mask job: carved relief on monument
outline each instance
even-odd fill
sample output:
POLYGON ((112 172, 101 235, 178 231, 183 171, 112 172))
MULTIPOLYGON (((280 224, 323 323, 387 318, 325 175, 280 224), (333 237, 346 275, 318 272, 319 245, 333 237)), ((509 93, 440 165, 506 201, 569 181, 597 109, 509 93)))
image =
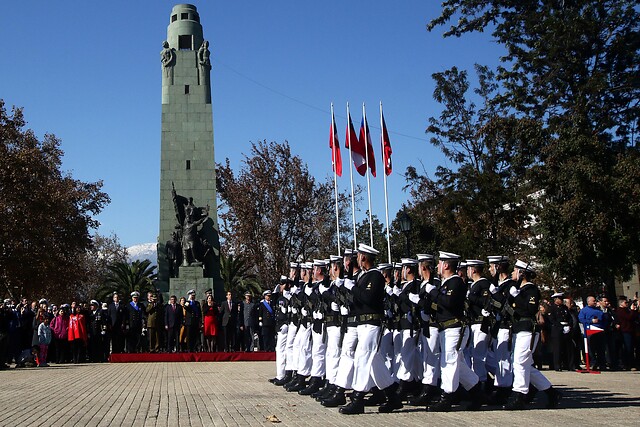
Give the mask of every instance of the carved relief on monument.
POLYGON ((204 40, 197 53, 198 62, 199 78, 199 85, 209 85, 209 78, 211 67, 209 45, 209 41, 204 40))
POLYGON ((169 43, 165 40, 163 43, 163 49, 161 52, 161 60, 163 71, 163 80, 166 80, 166 84, 173 85, 173 68, 176 62, 176 58, 175 49, 169 47, 169 43))

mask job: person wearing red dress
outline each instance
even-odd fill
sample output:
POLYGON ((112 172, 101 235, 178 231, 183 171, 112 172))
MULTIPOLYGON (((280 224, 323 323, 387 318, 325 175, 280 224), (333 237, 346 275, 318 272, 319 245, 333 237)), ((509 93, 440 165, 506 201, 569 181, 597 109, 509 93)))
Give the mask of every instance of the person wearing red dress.
POLYGON ((212 295, 207 295, 206 304, 202 307, 204 323, 203 333, 205 340, 205 345, 204 350, 208 352, 216 352, 217 320, 218 307, 212 295))
POLYGON ((88 340, 84 315, 80 312, 79 308, 74 307, 69 318, 68 337, 72 351, 73 359, 73 363, 78 363, 83 360, 84 350, 88 340))

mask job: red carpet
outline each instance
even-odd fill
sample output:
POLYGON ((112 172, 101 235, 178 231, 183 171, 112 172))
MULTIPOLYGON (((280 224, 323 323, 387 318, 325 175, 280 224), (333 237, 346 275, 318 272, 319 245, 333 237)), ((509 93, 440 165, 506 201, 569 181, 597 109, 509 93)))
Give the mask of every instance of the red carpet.
POLYGON ((275 361, 275 352, 217 352, 215 353, 160 353, 112 354, 110 358, 110 362, 115 363, 158 362, 216 362, 239 361, 275 361))

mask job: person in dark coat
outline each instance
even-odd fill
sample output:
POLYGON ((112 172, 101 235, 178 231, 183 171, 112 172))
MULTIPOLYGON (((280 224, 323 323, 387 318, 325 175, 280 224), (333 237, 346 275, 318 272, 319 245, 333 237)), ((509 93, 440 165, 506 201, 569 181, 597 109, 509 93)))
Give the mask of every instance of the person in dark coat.
POLYGON ((226 299, 220 306, 220 312, 222 316, 221 324, 223 332, 224 340, 225 352, 235 351, 235 338, 238 315, 238 305, 233 300, 232 294, 229 290, 226 295, 226 299))
POLYGON ((144 306, 139 301, 140 294, 136 291, 131 293, 132 301, 127 306, 128 322, 127 345, 127 353, 135 353, 140 351, 143 326, 144 326, 145 312, 144 306))
POLYGON ((171 295, 169 302, 165 307, 164 316, 164 327, 166 332, 167 352, 177 352, 179 349, 179 337, 183 319, 183 308, 177 302, 177 298, 175 295, 171 295))
POLYGON ((125 349, 125 334, 127 318, 127 312, 126 305, 120 301, 118 293, 114 293, 113 297, 113 301, 108 307, 108 315, 110 324, 110 328, 112 344, 112 353, 123 353, 125 349))
POLYGON ((560 371, 563 369, 569 369, 573 367, 575 363, 573 359, 575 353, 571 351, 571 336, 573 321, 570 313, 563 300, 564 293, 555 293, 552 297, 554 301, 550 308, 550 312, 548 318, 551 324, 551 337, 553 356, 553 366, 556 371, 560 371))
POLYGON ((107 321, 98 301, 92 300, 90 303, 90 311, 88 317, 87 334, 88 332, 88 342, 89 362, 104 362, 104 346, 103 342, 106 337, 107 321))
POLYGON ((187 330, 187 343, 190 352, 195 352, 197 348, 197 344, 202 322, 202 309, 199 302, 196 299, 195 290, 189 290, 188 294, 189 298, 184 305, 185 313, 184 325, 187 330))
POLYGON ((265 291, 263 294, 263 300, 257 305, 259 328, 260 326, 264 344, 264 350, 270 352, 275 351, 275 344, 274 340, 275 334, 275 314, 273 305, 271 303, 271 291, 265 291))

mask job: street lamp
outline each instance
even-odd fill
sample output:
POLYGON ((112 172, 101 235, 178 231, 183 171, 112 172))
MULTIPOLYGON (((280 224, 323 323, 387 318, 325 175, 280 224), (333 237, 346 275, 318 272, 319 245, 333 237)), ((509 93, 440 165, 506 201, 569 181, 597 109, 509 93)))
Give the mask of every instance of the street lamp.
POLYGON ((412 223, 411 219, 407 213, 405 208, 403 209, 399 216, 398 220, 399 224, 400 231, 405 234, 406 242, 406 256, 409 257, 411 253, 410 249, 409 234, 412 227, 412 223))

